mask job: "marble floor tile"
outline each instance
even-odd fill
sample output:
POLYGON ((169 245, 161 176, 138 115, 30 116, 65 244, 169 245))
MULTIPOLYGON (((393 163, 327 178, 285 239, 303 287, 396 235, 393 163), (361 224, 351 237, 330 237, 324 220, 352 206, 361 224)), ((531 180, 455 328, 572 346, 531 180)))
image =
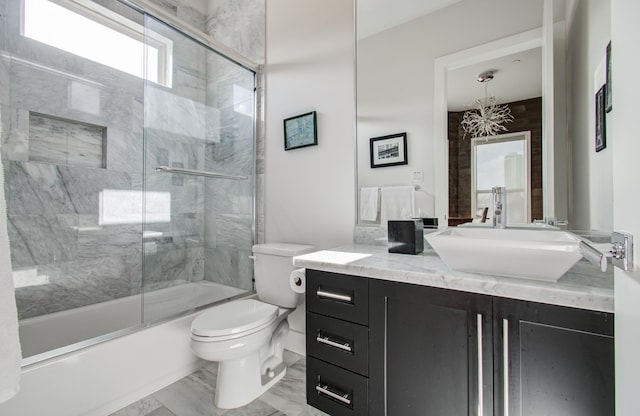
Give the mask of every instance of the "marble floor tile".
POLYGON ((285 351, 285 362, 287 366, 287 374, 274 386, 254 401, 243 407, 236 409, 219 409, 214 406, 213 401, 217 376, 217 363, 212 363, 182 379, 114 413, 110 416, 268 416, 327 416, 325 413, 306 405, 305 381, 306 371, 306 358, 297 354, 285 351))

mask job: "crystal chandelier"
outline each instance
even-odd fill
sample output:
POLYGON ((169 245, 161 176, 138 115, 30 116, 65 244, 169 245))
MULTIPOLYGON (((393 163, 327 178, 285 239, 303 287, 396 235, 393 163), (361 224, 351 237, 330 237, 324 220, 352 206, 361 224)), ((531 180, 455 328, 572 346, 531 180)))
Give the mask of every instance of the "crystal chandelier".
POLYGON ((464 113, 461 125, 465 133, 463 138, 470 134, 472 138, 493 136, 504 131, 509 131, 503 124, 512 122, 514 118, 508 105, 498 105, 496 97, 493 96, 489 97, 488 88, 488 84, 494 77, 494 71, 486 71, 478 75, 477 81, 485 84, 485 96, 484 101, 480 99, 476 100, 476 108, 469 110, 464 113))

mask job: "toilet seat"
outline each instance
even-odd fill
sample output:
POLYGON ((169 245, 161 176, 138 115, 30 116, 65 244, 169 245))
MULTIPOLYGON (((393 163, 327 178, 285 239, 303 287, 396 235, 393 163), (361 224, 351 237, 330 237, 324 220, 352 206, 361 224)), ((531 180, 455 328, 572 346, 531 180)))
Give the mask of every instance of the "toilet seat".
POLYGON ((278 307, 253 299, 248 299, 244 300, 238 300, 219 305, 203 313, 194 319, 191 326, 192 338, 197 340, 206 341, 220 341, 244 336, 255 332, 271 324, 278 316, 278 307))

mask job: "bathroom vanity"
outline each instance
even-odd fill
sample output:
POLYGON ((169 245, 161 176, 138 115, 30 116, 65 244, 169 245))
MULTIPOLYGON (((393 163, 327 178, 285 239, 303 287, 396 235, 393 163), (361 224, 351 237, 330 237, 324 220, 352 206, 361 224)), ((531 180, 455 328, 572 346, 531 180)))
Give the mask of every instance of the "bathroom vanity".
POLYGON ((385 246, 350 246, 334 250, 317 252, 294 258, 295 266, 307 268, 307 403, 332 415, 533 415, 552 414, 606 415, 614 413, 613 273, 601 273, 582 260, 557 282, 548 282, 450 271, 431 250, 416 256, 388 253, 385 246))

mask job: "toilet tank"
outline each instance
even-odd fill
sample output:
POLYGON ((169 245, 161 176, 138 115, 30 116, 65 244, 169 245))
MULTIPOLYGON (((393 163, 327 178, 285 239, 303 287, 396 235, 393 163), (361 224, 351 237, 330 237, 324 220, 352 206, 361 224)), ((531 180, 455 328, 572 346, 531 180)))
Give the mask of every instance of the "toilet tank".
POLYGON ((308 245, 285 243, 267 243, 265 244, 258 244, 253 246, 254 262, 254 274, 256 291, 260 300, 275 305, 286 308, 292 308, 296 307, 299 301, 300 295, 292 290, 289 283, 289 276, 294 269, 293 262, 293 257, 314 251, 316 247, 308 245))

